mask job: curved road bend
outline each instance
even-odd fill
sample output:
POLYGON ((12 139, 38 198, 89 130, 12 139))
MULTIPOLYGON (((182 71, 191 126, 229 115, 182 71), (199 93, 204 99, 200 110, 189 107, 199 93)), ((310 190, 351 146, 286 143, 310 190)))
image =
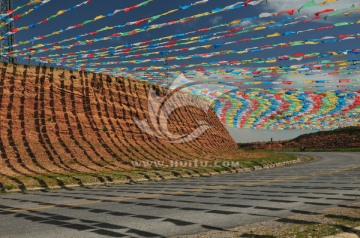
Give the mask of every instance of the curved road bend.
POLYGON ((180 180, 153 182, 141 184, 73 190, 48 192, 37 192, 25 194, 0 195, 0 237, 8 238, 15 237, 62 237, 165 237, 198 233, 209 230, 219 230, 272 219, 280 219, 296 213, 304 213, 332 206, 345 206, 360 200, 360 153, 308 153, 317 157, 313 162, 281 168, 236 174, 180 180))

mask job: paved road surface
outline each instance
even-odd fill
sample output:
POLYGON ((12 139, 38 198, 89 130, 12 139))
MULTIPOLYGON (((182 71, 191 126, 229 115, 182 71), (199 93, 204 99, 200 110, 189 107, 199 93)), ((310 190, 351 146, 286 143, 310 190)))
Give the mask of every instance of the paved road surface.
POLYGON ((219 230, 272 219, 277 219, 289 222, 285 217, 297 213, 306 213, 315 209, 322 209, 333 205, 343 206, 360 200, 360 153, 311 153, 321 157, 309 163, 282 168, 221 176, 147 183, 146 184, 126 185, 69 191, 39 192, 24 194, 0 195, 0 238, 21 237, 34 237, 38 238, 59 237, 63 238, 72 237, 164 237, 191 234, 215 229, 219 230))

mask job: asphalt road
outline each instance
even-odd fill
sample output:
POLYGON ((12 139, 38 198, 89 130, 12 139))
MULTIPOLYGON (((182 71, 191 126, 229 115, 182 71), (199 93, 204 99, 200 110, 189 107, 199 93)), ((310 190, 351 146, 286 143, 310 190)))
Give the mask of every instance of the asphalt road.
POLYGON ((16 194, 0 195, 0 238, 21 237, 59 237, 63 238, 72 237, 165 237, 192 234, 210 230, 219 230, 272 219, 289 222, 286 218, 290 215, 298 213, 308 213, 318 209, 323 209, 330 206, 345 206, 360 200, 360 153, 311 153, 319 157, 310 163, 302 164, 281 168, 229 175, 146 183, 142 184, 49 192, 37 192, 25 194, 16 194))

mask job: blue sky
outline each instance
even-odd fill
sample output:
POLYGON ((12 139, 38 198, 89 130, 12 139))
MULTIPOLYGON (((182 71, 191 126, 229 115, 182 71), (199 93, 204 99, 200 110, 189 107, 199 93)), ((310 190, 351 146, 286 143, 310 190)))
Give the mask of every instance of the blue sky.
MULTIPOLYGON (((169 26, 160 29, 142 33, 133 36, 123 37, 108 41, 97 43, 88 47, 79 47, 71 49, 70 51, 75 51, 87 49, 94 49, 104 47, 116 46, 122 44, 132 43, 174 34, 182 33, 217 24, 226 23, 236 19, 242 19, 257 16, 263 12, 272 12, 286 9, 288 5, 289 7, 300 6, 309 0, 298 1, 294 4, 285 4, 284 8, 284 2, 294 2, 293 0, 283 1, 281 5, 277 4, 278 0, 269 0, 268 4, 262 3, 255 7, 251 6, 194 20, 188 23, 169 26)), ((111 13, 116 9, 121 9, 143 1, 115 0, 93 0, 91 3, 66 13, 61 16, 30 30, 19 32, 16 36, 17 41, 20 41, 47 34, 51 32, 71 26, 104 14, 111 13)), ((105 26, 111 26, 118 25, 148 17, 195 2, 188 0, 167 1, 163 0, 155 0, 148 5, 126 13, 121 13, 87 25, 81 28, 74 29, 62 34, 34 43, 49 43, 72 37, 99 29, 105 26)), ((269 57, 284 54, 303 52, 309 53, 314 51, 337 50, 353 48, 357 46, 355 41, 348 41, 346 45, 332 44, 290 48, 278 50, 272 50, 238 56, 234 55, 226 56, 226 60, 239 59, 247 59, 257 57, 269 57)), ((237 44, 221 48, 219 50, 244 48, 281 42, 285 42, 302 39, 308 39, 321 37, 327 35, 338 35, 339 33, 357 33, 357 25, 346 27, 342 27, 341 32, 337 29, 328 30, 325 32, 316 32, 304 33, 299 36, 295 35, 287 37, 283 37, 258 41, 249 42, 245 44, 237 44)), ((84 1, 82 0, 65 1, 53 0, 43 6, 38 10, 21 19, 15 21, 16 27, 33 24, 55 14, 62 9, 66 9, 84 1)), ((153 23, 157 24, 204 12, 209 11, 218 7, 222 8, 237 2, 233 0, 222 1, 210 0, 208 3, 195 6, 186 10, 182 10, 161 18, 153 23)), ((271 30, 260 31, 253 34, 242 34, 234 38, 223 39, 210 43, 223 43, 227 41, 239 39, 247 37, 254 37, 261 36, 276 32, 295 31, 318 27, 328 23, 323 21, 296 25, 296 27, 288 27, 271 30)), ((131 26, 115 30, 106 31, 97 35, 96 37, 104 37, 120 31, 130 31, 136 27, 131 26)), ((342 0, 342 7, 356 1, 342 0)), ((296 13, 296 16, 307 14, 312 14, 311 8, 303 13, 296 13)), ((16 5, 22 5, 29 0, 16 1, 16 5)), ((329 23, 332 23, 335 19, 341 21, 336 17, 329 19, 329 23)), ((189 53, 204 53, 208 50, 199 50, 199 51, 189 53)), ((284 14, 282 17, 273 19, 282 19, 288 17, 284 14)), ((215 57, 214 60, 222 60, 225 58, 215 57)), ((321 8, 332 8, 332 5, 328 5, 321 8)), ((354 20, 354 18, 347 17, 346 21, 354 20)), ((185 63, 197 62, 200 60, 192 60, 185 63)), ((87 41, 91 37, 87 37, 82 39, 87 41)), ((19 48, 29 47, 31 45, 27 45, 19 48)), ((265 21, 272 20, 267 17, 265 21)), ((139 25, 142 27, 147 23, 139 25)), ((184 55, 190 54, 186 51, 184 55)), ((22 9, 17 13, 22 13, 22 9)), ((256 21, 253 23, 260 23, 256 21)))
MULTIPOLYGON (((113 47, 123 44, 133 43, 170 35, 182 33, 232 21, 256 16, 264 12, 275 12, 299 7, 308 2, 308 0, 268 0, 268 4, 264 2, 256 6, 249 6, 232 11, 201 18, 187 23, 167 26, 160 29, 142 33, 132 36, 122 37, 88 46, 78 47, 68 50, 57 51, 56 53, 66 53, 73 51, 96 49, 103 47, 113 47)), ((60 29, 64 29, 68 27, 96 17, 96 16, 111 13, 116 9, 121 9, 142 2, 138 0, 93 0, 91 3, 69 12, 35 28, 17 33, 15 37, 17 42, 27 40, 37 36, 45 35, 60 29)), ((76 36, 85 33, 91 32, 106 26, 112 26, 119 25, 149 17, 195 2, 197 0, 154 0, 148 5, 126 13, 120 13, 112 17, 105 18, 96 22, 35 43, 49 43, 76 36)), ((270 50, 240 55, 230 55, 206 59, 211 61, 251 59, 257 57, 268 57, 301 52, 305 53, 343 50, 357 48, 359 45, 357 40, 350 40, 344 44, 338 43, 294 47, 283 49, 270 50)), ((209 49, 215 51, 230 49, 240 49, 268 44, 301 40, 305 40, 327 36, 336 36, 343 34, 360 33, 359 25, 354 25, 323 31, 316 31, 294 35, 225 46, 219 49, 209 49)), ((359 19, 359 13, 346 17, 333 17, 325 21, 320 21, 298 24, 293 27, 284 27, 245 34, 232 38, 227 38, 205 43, 209 44, 219 44, 248 37, 257 37, 266 35, 276 32, 283 33, 287 31, 299 31, 324 26, 343 21, 354 21, 359 19)), ((15 21, 15 28, 36 23, 56 13, 60 10, 69 8, 85 0, 77 0, 67 1, 53 0, 21 19, 15 21)), ((208 3, 192 7, 186 10, 182 10, 156 20, 151 24, 158 24, 209 11, 219 7, 221 8, 239 2, 234 0, 221 1, 217 0, 209 0, 208 3)), ((236 129, 231 129, 232 135, 238 140, 243 142, 250 141, 267 140, 272 137, 277 139, 294 137, 303 132, 271 132, 276 134, 266 134, 270 132, 246 130, 246 135, 244 130, 236 129)), ((312 15, 320 9, 333 8, 343 8, 355 4, 359 5, 358 0, 340 0, 339 2, 318 8, 309 8, 300 13, 296 12, 294 17, 305 15, 312 15)), ((99 33, 96 37, 110 36, 114 33, 130 31, 136 26, 130 26, 124 28, 99 33)), ((195 63, 204 62, 203 58, 177 62, 171 60, 170 64, 195 63)), ((204 49, 195 51, 178 53, 169 56, 205 53, 210 51, 204 49)), ((312 62, 312 60, 297 62, 284 62, 280 64, 284 65, 312 62)), ((289 15, 283 15, 277 18, 267 18, 261 21, 284 19, 289 15)), ((17 0, 14 7, 27 3, 29 0, 17 0)), ((238 25, 242 27, 248 24, 258 24, 262 22, 257 20, 238 25)), ((141 64, 136 66, 162 65, 162 62, 147 64, 141 64)), ((15 15, 24 12, 27 8, 18 11, 15 15)), ((233 27, 219 29, 220 31, 233 28, 233 27)), ((30 47, 32 45, 25 45, 18 48, 30 47)), ((148 23, 144 23, 138 27, 144 27, 148 23)), ((38 54, 35 56, 43 56, 47 54, 38 54)), ((82 40, 92 39, 87 37, 82 40)), ((128 67, 132 65, 120 65, 128 67)), ((323 1, 317 0, 318 4, 323 1)), ((153 57, 162 57, 158 55, 153 57)), ((328 59, 337 59, 333 57, 328 59)))

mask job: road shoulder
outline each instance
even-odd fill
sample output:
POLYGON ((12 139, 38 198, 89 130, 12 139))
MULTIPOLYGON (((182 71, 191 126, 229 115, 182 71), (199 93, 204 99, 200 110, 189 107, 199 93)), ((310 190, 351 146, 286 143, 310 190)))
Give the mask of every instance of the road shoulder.
POLYGON ((105 186, 111 186, 125 184, 130 184, 148 182, 153 182, 167 180, 184 179, 200 177, 217 176, 229 174, 248 172, 294 165, 311 161, 313 158, 309 156, 291 154, 293 155, 288 155, 282 154, 285 158, 273 160, 274 158, 269 159, 242 161, 240 167, 218 167, 196 168, 155 169, 144 169, 132 171, 122 171, 111 173, 85 174, 56 175, 56 180, 61 182, 61 187, 57 184, 50 184, 51 180, 43 175, 41 179, 48 184, 46 188, 37 186, 37 185, 31 182, 23 182, 28 185, 24 188, 20 188, 15 186, 7 186, 7 184, 3 184, 0 187, 0 194, 3 193, 48 190, 69 189, 105 186), (77 179, 75 182, 73 178, 77 179))
POLYGON ((191 235, 181 236, 177 238, 216 238, 259 237, 275 238, 276 237, 282 238, 315 237, 338 238, 356 238, 360 236, 360 202, 359 202, 348 205, 341 205, 337 207, 332 207, 322 210, 307 212, 302 211, 284 219, 284 218, 261 222, 233 228, 222 231, 212 231, 191 235))

